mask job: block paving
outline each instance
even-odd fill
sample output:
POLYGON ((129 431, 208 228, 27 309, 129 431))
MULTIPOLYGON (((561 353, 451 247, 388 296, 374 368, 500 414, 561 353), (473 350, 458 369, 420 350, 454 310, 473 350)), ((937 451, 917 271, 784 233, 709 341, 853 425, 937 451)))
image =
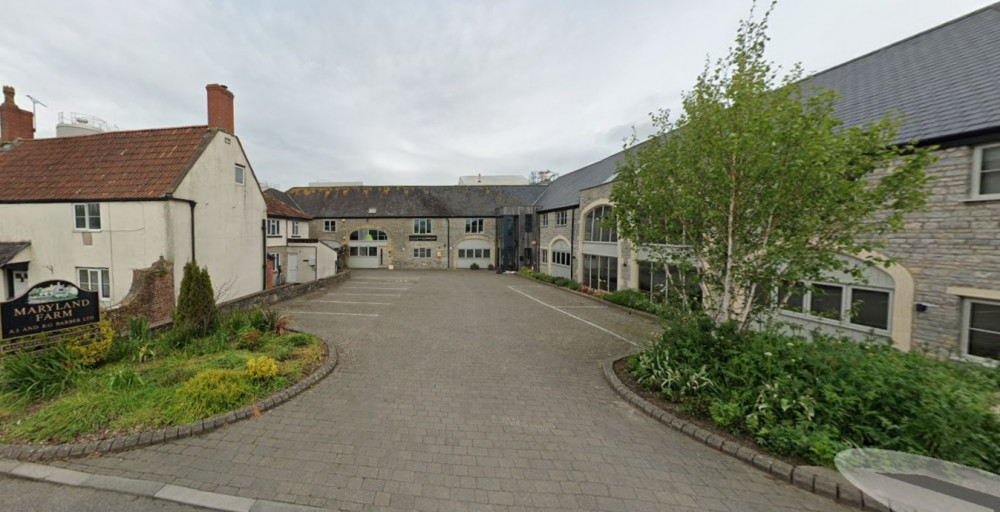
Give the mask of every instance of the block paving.
POLYGON ((673 511, 829 511, 850 509, 779 480, 748 464, 665 427, 617 397, 602 378, 601 363, 631 350, 658 332, 656 323, 520 277, 483 271, 354 271, 345 283, 277 305, 291 315, 293 327, 319 335, 338 347, 340 364, 332 374, 292 400, 258 417, 203 435, 104 456, 51 462, 55 466, 95 474, 141 479, 220 494, 341 510, 498 511, 533 510, 673 511))

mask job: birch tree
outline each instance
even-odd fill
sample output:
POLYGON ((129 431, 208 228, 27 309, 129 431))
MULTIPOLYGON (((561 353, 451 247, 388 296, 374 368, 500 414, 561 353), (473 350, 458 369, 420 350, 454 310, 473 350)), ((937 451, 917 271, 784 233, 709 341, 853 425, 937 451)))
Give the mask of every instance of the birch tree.
POLYGON ((671 261, 696 269, 706 310, 717 322, 736 321, 745 327, 754 318, 787 299, 787 291, 774 299, 776 290, 838 270, 860 278, 863 266, 892 263, 872 255, 883 246, 885 234, 901 229, 904 214, 924 206, 926 194, 924 169, 933 161, 930 148, 894 143, 901 116, 887 115, 864 126, 845 127, 834 114, 837 92, 812 87, 797 65, 784 77, 764 56, 769 8, 758 22, 752 16, 741 23, 729 55, 713 64, 708 62, 691 90, 682 95, 683 112, 673 120, 665 109, 650 115, 657 132, 642 144, 630 140, 612 192, 620 235, 651 250, 659 262, 671 261), (854 264, 837 255, 856 255, 862 264, 854 264))

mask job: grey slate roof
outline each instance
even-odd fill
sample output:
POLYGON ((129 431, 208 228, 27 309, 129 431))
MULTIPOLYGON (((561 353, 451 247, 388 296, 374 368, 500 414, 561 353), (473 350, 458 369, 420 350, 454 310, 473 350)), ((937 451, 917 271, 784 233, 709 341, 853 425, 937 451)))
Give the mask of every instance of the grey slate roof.
POLYGON ((24 249, 30 246, 30 242, 0 242, 0 266, 5 265, 19 253, 24 249))
MULTIPOLYGON (((915 139, 929 143, 962 135, 991 130, 1000 131, 1000 2, 812 76, 811 84, 836 90, 840 96, 835 113, 847 127, 858 126, 878 119, 890 112, 903 113, 904 121, 898 131, 898 142, 915 139)), ((619 153, 557 178, 534 204, 542 211, 578 206, 580 190, 603 184, 611 178, 624 152, 619 153)))
POLYGON ((859 125, 879 118, 889 111, 896 110, 906 115, 898 134, 901 141, 916 139, 927 142, 983 130, 1000 128, 1000 2, 817 74, 811 81, 816 85, 837 90, 841 98, 836 107, 836 115, 848 126, 859 125))
POLYGON ((398 218, 417 217, 481 217, 494 216, 496 208, 503 206, 530 206, 546 187, 537 185, 523 186, 345 186, 337 187, 295 187, 286 192, 302 210, 316 218, 357 218, 366 217, 381 218, 394 217, 398 218), (369 213, 369 208, 375 208, 375 213, 369 213))

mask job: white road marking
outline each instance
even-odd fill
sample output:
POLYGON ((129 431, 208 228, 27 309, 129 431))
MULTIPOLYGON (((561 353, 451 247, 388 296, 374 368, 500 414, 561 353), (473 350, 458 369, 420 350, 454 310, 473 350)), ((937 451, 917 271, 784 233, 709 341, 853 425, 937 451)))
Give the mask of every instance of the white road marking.
POLYGON ((326 303, 349 304, 374 305, 392 305, 391 303, 369 302, 342 301, 328 300, 314 300, 310 303, 326 303))
POLYGON ((373 287, 366 286, 362 287, 343 287, 340 289, 351 290, 396 290, 405 291, 409 289, 407 288, 385 287, 373 287))
POLYGON ((561 309, 607 309, 607 306, 552 306, 561 309))
POLYGON ((328 315, 351 316, 356 316, 377 317, 380 315, 376 314, 350 313, 326 312, 322 312, 299 310, 290 310, 289 313, 296 314, 311 314, 328 315))
MULTIPOLYGON (((397 282, 395 283, 408 283, 412 281, 405 279, 378 278, 362 277, 351 277, 351 281, 365 280, 370 281, 397 282)), ((419 281, 419 279, 414 279, 413 282, 419 281)))
POLYGON ((513 286, 508 286, 508 288, 526 297, 543 305, 593 327, 630 344, 641 349, 642 346, 605 328, 556 307, 529 295, 517 289, 513 286))
POLYGON ((401 294, 390 294, 368 293, 332 293, 328 295, 349 295, 356 296, 354 295, 367 296, 373 296, 394 297, 401 297, 401 294))

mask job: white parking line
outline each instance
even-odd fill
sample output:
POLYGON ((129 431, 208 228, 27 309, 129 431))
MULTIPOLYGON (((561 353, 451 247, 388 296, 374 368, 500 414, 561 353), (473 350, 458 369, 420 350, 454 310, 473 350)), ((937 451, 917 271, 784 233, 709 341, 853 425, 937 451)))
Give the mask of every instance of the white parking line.
POLYGON ((330 312, 321 312, 298 310, 290 310, 289 313, 296 314, 313 314, 328 315, 351 316, 379 317, 379 314, 346 313, 330 312))
POLYGON ((374 305, 392 305, 391 303, 371 302, 365 302, 345 301, 323 300, 314 300, 309 302, 320 303, 326 303, 349 304, 374 305))
POLYGON ((552 306, 561 309, 607 309, 607 306, 552 306))
POLYGON ((351 290, 356 290, 360 289, 365 290, 396 290, 405 291, 409 289, 407 288, 383 287, 372 287, 366 286, 364 287, 343 287, 340 289, 351 290))
POLYGON ((368 293, 332 293, 328 295, 340 295, 363 296, 373 296, 394 297, 401 297, 401 294, 390 294, 368 293))
POLYGON ((605 328, 563 310, 557 307, 544 302, 521 291, 512 286, 508 286, 508 288, 534 301, 584 323, 637 347, 641 348, 642 346, 611 331, 605 328))
POLYGON ((419 281, 419 279, 410 280, 406 279, 379 278, 361 277, 352 277, 350 281, 356 281, 360 280, 371 281, 394 282, 401 283, 406 283, 419 281))

